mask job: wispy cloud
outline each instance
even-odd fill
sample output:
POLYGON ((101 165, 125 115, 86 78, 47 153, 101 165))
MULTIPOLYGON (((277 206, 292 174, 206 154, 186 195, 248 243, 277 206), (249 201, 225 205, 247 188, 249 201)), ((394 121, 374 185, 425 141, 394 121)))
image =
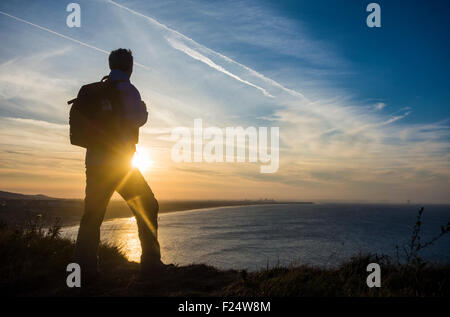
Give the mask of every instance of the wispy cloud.
POLYGON ((375 111, 376 110, 378 111, 384 109, 386 106, 386 104, 382 102, 380 102, 376 103, 373 107, 375 111))
POLYGON ((228 71, 222 67, 216 64, 210 59, 198 52, 175 40, 168 38, 168 41, 172 47, 183 52, 194 59, 200 61, 204 63, 210 67, 231 77, 232 78, 237 80, 245 84, 255 88, 259 90, 266 96, 274 98, 265 89, 258 86, 246 80, 241 79, 240 77, 228 71))
MULTIPOLYGON (((50 29, 31 22, 13 15, 7 13, 0 10, 0 14, 6 16, 34 27, 52 34, 70 41, 78 44, 105 54, 109 55, 109 52, 100 48, 97 47, 76 39, 58 32, 54 31, 50 29)), ((140 63, 136 62, 134 62, 134 64, 145 69, 149 70, 150 69, 146 66, 140 63)))
MULTIPOLYGON (((4 19, 21 22, 23 28, 34 27, 37 38, 50 43, 53 37, 65 39, 56 43, 54 47, 37 43, 28 51, 17 51, 14 57, 0 56, 0 146, 7 151, 0 153, 0 176, 7 175, 0 185, 13 181, 13 174, 32 167, 41 175, 56 173, 60 179, 67 172, 67 179, 78 179, 82 188, 82 177, 75 178, 74 174, 83 172, 83 150, 70 146, 68 139, 68 108, 65 101, 73 97, 80 85, 100 78, 99 73, 106 70, 105 48, 130 47, 144 66, 135 72, 132 79, 149 107, 150 121, 141 131, 141 144, 151 149, 155 167, 151 178, 158 192, 173 196, 187 195, 185 189, 190 188, 189 195, 202 195, 220 188, 220 193, 228 197, 247 191, 252 198, 267 194, 276 198, 352 197, 404 199, 413 192, 424 192, 423 197, 444 197, 449 179, 449 130, 447 121, 432 123, 409 123, 406 117, 414 110, 407 107, 398 110, 387 100, 374 96, 371 103, 363 102, 343 91, 329 91, 327 86, 315 81, 313 90, 298 83, 311 81, 307 74, 299 73, 297 84, 281 74, 266 73, 256 62, 250 67, 239 55, 230 55, 208 47, 151 17, 113 0, 82 3, 99 14, 96 18, 100 26, 108 24, 108 29, 101 33, 87 31, 74 37, 66 35, 64 29, 51 29, 30 21, 3 12, 4 19), (181 125, 192 127, 193 118, 203 118, 205 126, 279 126, 281 139, 280 168, 275 175, 259 175, 257 165, 222 164, 174 165, 170 159, 170 149, 173 144, 168 137, 173 127, 181 125), (179 172, 192 170, 202 178, 181 177, 179 172), (27 157, 18 159, 17 153, 27 153, 27 157), (31 163, 28 155, 35 157, 31 163)), ((299 31, 297 36, 308 49, 297 54, 313 65, 330 62, 335 57, 326 52, 319 54, 322 48, 299 31), (305 55, 309 49, 319 57, 305 55)), ((254 36, 260 39, 267 34, 270 40, 261 44, 277 51, 276 34, 259 33, 254 36)), ((198 20, 195 25, 196 31, 220 39, 198 20)), ((240 44, 247 42, 258 45, 245 34, 236 35, 240 44)), ((338 62, 333 68, 346 72, 345 63, 338 62)), ((18 38, 23 35, 19 28, 14 28, 18 38)), ((258 11, 259 17, 270 13, 258 11)), ((220 11, 221 16, 233 11, 220 11)))
POLYGON ((219 58, 228 63, 236 65, 248 72, 252 75, 262 80, 271 85, 288 92, 297 97, 304 97, 301 93, 295 91, 287 88, 277 82, 242 64, 220 53, 206 47, 198 43, 194 40, 175 30, 167 26, 153 18, 118 3, 112 0, 107 0, 105 1, 138 16, 163 29, 173 36, 173 38, 165 37, 174 48, 182 51, 193 58, 201 61, 213 68, 224 73, 237 80, 256 88, 264 93, 264 95, 272 97, 265 89, 240 78, 239 76, 235 75, 228 71, 223 67, 216 64, 210 59, 199 53, 203 51, 219 58), (200 49, 196 52, 195 49, 189 47, 181 42, 183 41, 192 45, 192 47, 200 49), (178 38, 180 41, 176 41, 175 38, 178 38))

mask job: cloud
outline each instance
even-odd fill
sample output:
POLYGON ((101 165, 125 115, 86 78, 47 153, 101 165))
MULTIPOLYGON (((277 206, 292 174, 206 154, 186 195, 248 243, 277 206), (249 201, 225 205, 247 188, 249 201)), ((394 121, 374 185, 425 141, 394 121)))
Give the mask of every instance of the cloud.
POLYGON ((237 80, 245 84, 255 88, 261 91, 265 96, 274 98, 265 89, 258 86, 248 81, 242 79, 238 76, 231 73, 222 67, 216 64, 211 60, 200 53, 175 40, 168 38, 168 41, 172 47, 176 49, 181 51, 194 59, 200 61, 204 63, 210 67, 231 77, 232 78, 237 80))
POLYGON ((64 47, 59 49, 41 52, 36 52, 31 56, 22 57, 18 56, 0 65, 0 116, 18 117, 36 119, 54 122, 62 122, 66 120, 68 108, 66 104, 71 87, 76 87, 79 83, 76 79, 67 77, 62 77, 48 71, 53 60, 62 56, 66 56, 71 53, 70 47, 64 47))
POLYGON ((200 61, 217 70, 225 73, 231 77, 258 89, 264 93, 264 95, 273 97, 265 89, 251 83, 250 83, 227 71, 222 67, 216 64, 210 59, 201 54, 202 51, 211 55, 217 57, 230 64, 233 64, 246 71, 251 75, 260 79, 274 87, 279 88, 297 97, 304 98, 301 93, 285 87, 279 83, 240 63, 224 55, 198 43, 196 41, 152 18, 135 10, 131 9, 112 0, 107 0, 105 1, 138 16, 146 20, 167 32, 173 37, 165 37, 174 48, 182 51, 193 58, 200 61), (188 43, 193 47, 191 48, 181 42, 188 43), (197 51, 193 48, 196 48, 200 51, 197 51), (175 40, 177 37, 178 41, 175 40))
MULTIPOLYGON (((7 16, 11 18, 29 25, 57 36, 78 44, 94 50, 102 53, 105 54, 109 55, 109 52, 100 48, 97 47, 84 42, 63 34, 50 29, 31 22, 26 20, 7 13, 0 10, 0 14, 7 16)), ((134 64, 145 69, 149 70, 150 69, 146 66, 140 63, 136 62, 134 62, 134 64)))
MULTIPOLYGON (((210 48, 144 14, 113 1, 82 3, 91 12, 102 12, 95 18, 99 28, 108 25, 107 29, 100 32, 79 33, 79 40, 69 39, 58 29, 46 29, 39 24, 36 30, 36 40, 26 51, 18 50, 13 58, 1 55, 0 74, 0 144, 5 152, 0 152, 0 162, 6 176, 33 167, 43 176, 46 171, 71 178, 83 168, 83 150, 70 145, 68 139, 68 106, 64 103, 75 95, 81 84, 98 80, 107 65, 105 55, 107 51, 99 48, 131 47, 135 56, 148 68, 138 68, 133 75, 132 80, 149 106, 150 120, 141 131, 141 143, 152 151, 151 155, 157 166, 151 180, 157 185, 169 183, 173 178, 180 190, 171 196, 183 195, 183 188, 190 186, 193 194, 198 187, 204 194, 208 189, 208 184, 221 182, 221 192, 243 194, 245 186, 253 196, 268 190, 273 197, 296 198, 300 195, 338 197, 368 196, 376 190, 381 192, 374 196, 397 195, 400 187, 404 196, 421 189, 428 194, 433 187, 444 198, 449 179, 449 130, 447 121, 431 123, 410 123, 404 119, 411 111, 408 106, 388 114, 384 113, 385 103, 381 102, 369 106, 343 91, 335 92, 315 81, 314 94, 306 87, 294 83, 281 72, 274 77, 262 73, 263 65, 256 63, 251 67, 236 54, 231 58, 221 51, 210 48), (172 128, 179 126, 192 127, 194 118, 202 118, 205 126, 216 126, 220 128, 238 126, 279 126, 281 142, 280 163, 279 171, 272 175, 259 175, 259 164, 203 164, 180 166, 171 162, 169 136, 172 128), (201 179, 178 176, 182 170, 202 175, 201 179), (239 191, 235 190, 238 183, 244 184, 239 191), (95 43, 95 50, 88 43, 95 43), (188 185, 195 180, 196 186, 188 185)), ((306 58, 314 66, 328 62, 333 57, 325 52, 316 59, 306 58)), ((275 51, 278 44, 275 34, 267 34, 271 40, 260 44, 275 51)), ((221 38, 199 21, 195 26, 198 32, 221 38)), ((259 44, 249 38, 247 30, 239 38, 239 43, 259 44)), ((322 46, 313 42, 309 44, 312 52, 319 52, 322 46)), ((297 76, 300 81, 308 82, 310 78, 300 71, 297 76)), ((22 30, 15 27, 14 32, 18 39, 23 35, 22 30)), ((32 22, 19 20, 26 29, 32 22)), ((255 33, 255 39, 261 39, 265 33, 255 33)), ((310 40, 302 33, 298 33, 304 42, 310 40)), ((269 13, 259 11, 256 18, 269 13)), ((16 42, 11 41, 11 50, 15 49, 16 42)), ((219 12, 225 16, 232 11, 219 12)), ((306 52, 298 52, 299 56, 305 56, 306 52)))
POLYGON ((376 110, 378 111, 384 109, 386 106, 386 104, 382 102, 380 102, 376 103, 373 107, 375 111, 376 110))

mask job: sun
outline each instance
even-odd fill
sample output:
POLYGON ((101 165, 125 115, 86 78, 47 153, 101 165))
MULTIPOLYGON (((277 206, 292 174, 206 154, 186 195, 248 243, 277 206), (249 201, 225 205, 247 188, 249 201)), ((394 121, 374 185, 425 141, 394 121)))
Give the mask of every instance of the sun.
POLYGON ((137 146, 136 151, 133 157, 132 162, 132 166, 139 169, 142 172, 147 171, 153 164, 153 162, 150 157, 150 153, 148 149, 140 146, 137 146))

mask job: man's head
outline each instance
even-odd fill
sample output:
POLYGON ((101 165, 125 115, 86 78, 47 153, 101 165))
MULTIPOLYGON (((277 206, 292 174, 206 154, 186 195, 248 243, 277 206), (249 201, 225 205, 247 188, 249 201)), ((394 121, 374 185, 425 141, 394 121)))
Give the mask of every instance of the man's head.
POLYGON ((116 69, 122 70, 130 76, 131 76, 133 69, 133 58, 131 50, 127 49, 119 48, 119 49, 112 51, 109 56, 109 66, 111 70, 116 69))

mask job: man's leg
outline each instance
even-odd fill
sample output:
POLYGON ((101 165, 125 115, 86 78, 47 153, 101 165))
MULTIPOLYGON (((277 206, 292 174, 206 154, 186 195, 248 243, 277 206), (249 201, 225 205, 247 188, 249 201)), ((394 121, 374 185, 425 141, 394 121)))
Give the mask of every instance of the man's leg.
POLYGON ((100 227, 103 220, 107 205, 121 177, 116 177, 114 172, 110 169, 106 169, 103 167, 92 166, 86 168, 86 187, 85 206, 84 213, 81 220, 75 250, 75 262, 81 266, 82 272, 96 273, 98 268, 97 254, 100 237, 100 227))
POLYGON ((159 206, 152 191, 139 170, 134 168, 129 171, 117 188, 120 195, 124 198, 134 214, 137 222, 140 241, 141 241, 142 252, 141 259, 141 267, 143 270, 150 269, 161 264, 160 259, 160 247, 157 238, 157 232, 158 226, 157 221, 159 206))

